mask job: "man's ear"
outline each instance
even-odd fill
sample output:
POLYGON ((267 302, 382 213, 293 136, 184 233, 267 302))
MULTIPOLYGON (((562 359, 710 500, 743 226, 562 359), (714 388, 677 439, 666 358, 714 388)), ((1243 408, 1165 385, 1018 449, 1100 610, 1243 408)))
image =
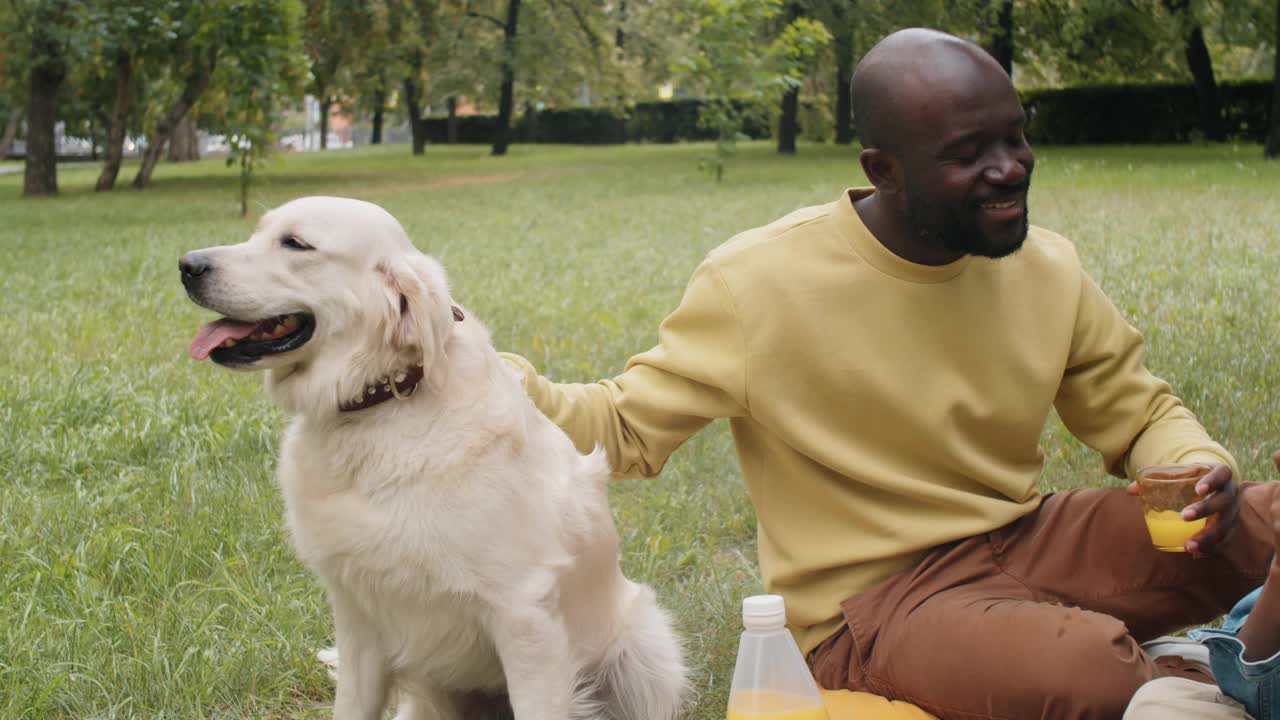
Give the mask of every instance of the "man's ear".
POLYGON ((900 193, 903 187, 901 166, 898 160, 880 148, 868 148, 861 151, 859 159, 865 174, 868 179, 878 192, 884 195, 895 195, 900 193))

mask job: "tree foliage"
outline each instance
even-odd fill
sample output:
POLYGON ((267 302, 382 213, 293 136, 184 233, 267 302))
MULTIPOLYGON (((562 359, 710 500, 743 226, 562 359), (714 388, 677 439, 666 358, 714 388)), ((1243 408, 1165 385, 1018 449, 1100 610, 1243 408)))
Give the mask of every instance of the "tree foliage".
POLYGON ((782 0, 687 0, 679 5, 676 20, 678 26, 691 28, 684 47, 672 64, 672 71, 684 87, 704 95, 709 100, 701 109, 699 122, 718 131, 716 153, 703 159, 702 166, 718 180, 722 179, 727 158, 732 155, 744 119, 742 105, 733 103, 734 99, 764 100, 767 107, 775 107, 784 92, 798 83, 813 59, 826 47, 832 35, 821 23, 809 17, 798 17, 787 23, 778 22, 783 8, 782 0))

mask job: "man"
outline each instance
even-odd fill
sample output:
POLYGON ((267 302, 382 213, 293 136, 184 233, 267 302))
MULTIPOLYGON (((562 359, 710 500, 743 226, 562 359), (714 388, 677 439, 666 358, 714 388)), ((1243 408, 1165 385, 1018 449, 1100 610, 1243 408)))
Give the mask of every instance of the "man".
MULTIPOLYGON (((1167 677, 1156 679, 1139 689, 1124 716, 1126 720, 1280 720, 1280 562, 1277 554, 1264 585, 1245 597, 1232 609, 1221 628, 1194 631, 1190 634, 1205 645, 1217 684, 1210 685, 1179 677, 1167 677)), ((1280 551, 1280 494, 1272 505, 1273 544, 1280 551)), ((1276 467, 1280 471, 1280 451, 1272 457, 1276 467)))
POLYGON ((1240 496, 1229 455, 1170 391, 1142 366, 1143 340, 1083 272, 1072 244, 1028 223, 1026 196, 1035 159, 1023 136, 1024 112, 1007 75, 981 48, 942 33, 915 29, 892 34, 867 54, 852 79, 864 169, 874 188, 850 190, 832 204, 807 208, 739 236, 711 252, 695 272, 678 308, 661 323, 658 346, 631 359, 622 376, 590 385, 550 383, 517 356, 530 397, 585 450, 602 443, 619 474, 655 476, 678 445, 715 418, 728 418, 758 522, 760 566, 767 590, 784 595, 793 631, 823 686, 869 691, 915 703, 944 718, 1118 718, 1137 687, 1160 672, 1138 642, 1219 615, 1263 577, 1269 563, 1266 489, 1254 486, 1240 496), (1100 453, 1107 469, 1120 477, 1156 463, 1202 462, 1214 465, 1185 516, 1213 518, 1182 555, 1153 551, 1135 500, 1119 490, 1086 490, 1043 497, 1036 486, 1044 459, 1037 442, 1052 407, 1072 432, 1100 453))

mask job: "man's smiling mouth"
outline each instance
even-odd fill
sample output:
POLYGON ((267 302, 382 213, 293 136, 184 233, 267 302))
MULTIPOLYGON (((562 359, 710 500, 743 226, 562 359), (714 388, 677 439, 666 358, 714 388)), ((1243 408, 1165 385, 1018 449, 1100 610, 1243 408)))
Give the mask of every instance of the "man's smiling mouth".
POLYGON ((1019 203, 1019 199, 1015 198, 1007 201, 997 201, 984 203, 980 206, 984 209, 1005 209, 1014 207, 1019 203))

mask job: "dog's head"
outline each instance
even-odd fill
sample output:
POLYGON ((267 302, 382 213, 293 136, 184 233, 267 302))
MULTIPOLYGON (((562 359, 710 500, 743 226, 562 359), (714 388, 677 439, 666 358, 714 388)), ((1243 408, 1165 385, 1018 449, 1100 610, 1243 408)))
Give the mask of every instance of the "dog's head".
POLYGON ((193 302, 227 316, 203 326, 192 341, 189 354, 197 360, 209 359, 233 369, 269 369, 276 383, 290 376, 305 376, 310 389, 331 398, 318 384, 331 384, 341 399, 358 395, 365 383, 421 363, 427 383, 438 390, 444 381, 446 344, 458 312, 450 300, 445 274, 438 262, 416 250, 395 218, 375 204, 344 198, 307 196, 265 213, 252 236, 244 243, 193 251, 179 258, 182 282, 193 302))

